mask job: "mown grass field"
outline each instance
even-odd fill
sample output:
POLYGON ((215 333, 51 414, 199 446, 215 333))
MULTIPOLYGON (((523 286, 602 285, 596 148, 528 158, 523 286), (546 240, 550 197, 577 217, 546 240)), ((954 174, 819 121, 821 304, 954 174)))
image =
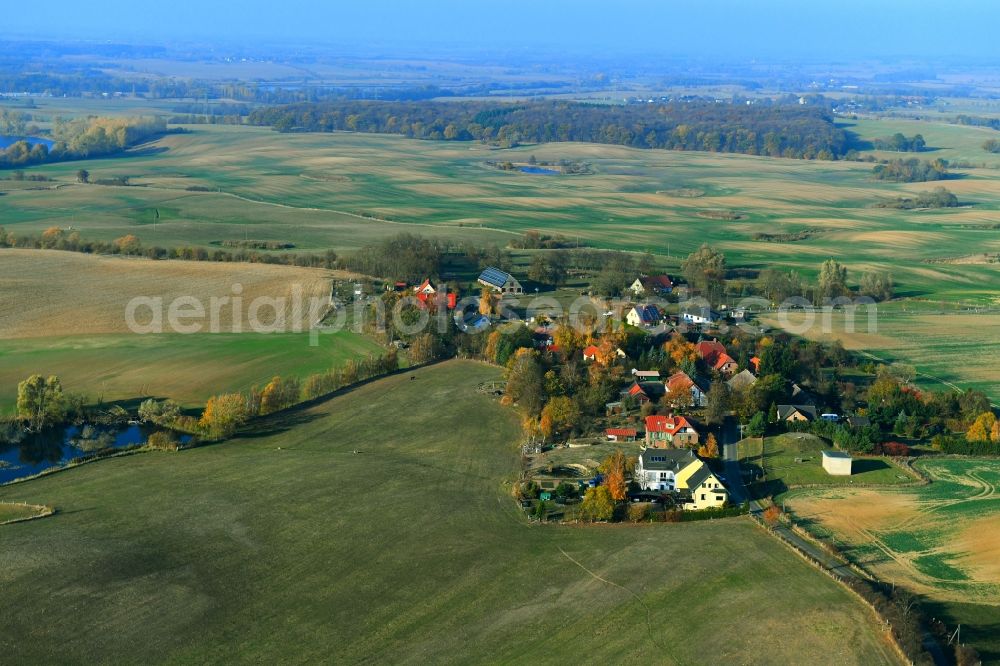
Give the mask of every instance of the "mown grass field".
POLYGON ((987 459, 931 458, 916 463, 932 480, 932 484, 896 490, 859 489, 805 490, 788 493, 785 504, 817 534, 839 541, 847 555, 883 580, 891 580, 929 598, 931 608, 954 625, 962 622, 964 639, 978 647, 990 663, 1000 661, 1000 636, 995 629, 1000 620, 1000 493, 1000 461, 987 459))
MULTIPOLYGON (((324 307, 328 304, 331 280, 344 275, 329 271, 265 265, 143 260, 93 256, 66 252, 0 249, 0 289, 6 295, 0 303, 0 414, 7 415, 13 410, 18 382, 32 374, 59 375, 66 390, 85 394, 90 401, 130 399, 145 396, 170 397, 190 406, 202 404, 209 395, 264 384, 275 375, 304 377, 350 359, 383 351, 375 342, 347 330, 315 336, 315 346, 309 332, 311 298, 324 307), (126 319, 126 305, 135 297, 160 298, 163 333, 131 332, 126 319), (183 326, 201 324, 200 333, 183 334, 171 326, 170 307, 175 299, 192 297, 205 308, 203 316, 176 319, 183 326), (275 307, 260 306, 254 330, 251 320, 252 305, 257 298, 274 299, 275 307), (276 324, 275 309, 281 310, 286 325, 275 327, 276 333, 258 333, 276 324), (213 298, 230 298, 212 316, 213 298), (295 293, 301 294, 301 314, 296 318, 295 293), (233 298, 244 299, 234 313, 233 298)), ((153 322, 153 313, 145 306, 136 312, 135 321, 144 326, 153 322)))
POLYGON ((508 662, 564 663, 583 661, 690 663, 701 660, 708 645, 716 662, 863 664, 893 663, 867 612, 845 591, 744 519, 677 525, 580 527, 530 525, 509 496, 506 484, 516 470, 518 426, 514 414, 474 390, 478 382, 497 376, 495 370, 469 362, 451 362, 371 383, 324 404, 275 419, 251 436, 177 454, 155 453, 108 460, 0 490, 0 496, 54 504, 61 512, 47 520, 4 526, 0 648, 11 661, 163 661, 508 662))
POLYGON ((810 433, 785 433, 780 435, 764 438, 762 448, 760 439, 754 438, 743 440, 740 444, 740 456, 747 465, 762 467, 770 484, 779 482, 783 488, 807 485, 839 485, 868 484, 890 485, 913 482, 914 478, 888 459, 879 457, 856 457, 853 462, 853 472, 851 476, 832 476, 822 468, 822 451, 834 449, 830 443, 810 433))

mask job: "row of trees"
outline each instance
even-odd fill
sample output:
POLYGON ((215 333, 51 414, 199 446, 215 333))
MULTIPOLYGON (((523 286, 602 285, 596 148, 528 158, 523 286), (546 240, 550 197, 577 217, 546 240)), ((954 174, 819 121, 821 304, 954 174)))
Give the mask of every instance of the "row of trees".
POLYGON ((938 158, 932 161, 923 161, 916 158, 893 160, 878 164, 873 169, 873 179, 896 182, 922 182, 942 180, 950 177, 947 160, 938 158))
POLYGON ((630 105, 624 106, 555 101, 541 101, 512 104, 483 101, 419 102, 342 101, 291 105, 254 110, 247 119, 252 124, 271 126, 278 131, 349 131, 400 134, 414 138, 452 141, 477 140, 509 147, 524 143, 576 141, 679 150, 693 150, 832 160, 846 153, 847 134, 833 123, 833 117, 823 109, 811 107, 715 104, 706 102, 630 105))
POLYGON ((926 143, 921 134, 917 134, 912 137, 907 137, 901 133, 896 133, 889 137, 884 137, 873 140, 873 147, 877 150, 881 150, 901 152, 920 152, 925 149, 926 143))
POLYGON ((959 201, 956 195, 947 189, 939 186, 930 191, 920 193, 915 197, 899 197, 890 201, 877 203, 876 206, 882 208, 894 208, 908 210, 922 208, 947 208, 959 206, 959 201))
POLYGON ((68 120, 57 117, 53 122, 52 133, 54 143, 51 149, 44 143, 17 142, 0 152, 0 167, 19 167, 48 162, 96 157, 117 153, 167 132, 166 123, 162 118, 154 117, 111 118, 91 117, 68 120))

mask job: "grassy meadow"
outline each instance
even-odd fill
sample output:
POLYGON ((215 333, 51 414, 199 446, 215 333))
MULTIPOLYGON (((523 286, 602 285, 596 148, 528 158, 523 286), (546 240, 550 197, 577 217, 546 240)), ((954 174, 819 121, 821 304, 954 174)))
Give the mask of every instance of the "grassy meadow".
POLYGON ((848 593, 744 518, 674 525, 584 527, 530 524, 510 498, 508 484, 518 465, 516 417, 474 388, 498 372, 482 365, 455 361, 370 383, 317 406, 275 417, 250 436, 178 453, 152 453, 112 459, 0 489, 0 498, 46 503, 59 508, 54 518, 0 527, 3 549, 0 650, 12 661, 229 662, 508 662, 563 663, 583 661, 691 663, 701 660, 708 645, 718 663, 894 664, 870 614, 848 593))
POLYGON ((869 484, 890 485, 914 482, 914 478, 888 459, 880 457, 856 457, 853 462, 853 474, 849 476, 832 476, 823 469, 821 452, 833 448, 825 440, 808 433, 785 433, 780 435, 763 438, 763 446, 758 438, 746 439, 740 442, 740 456, 744 464, 761 468, 767 479, 761 495, 778 495, 791 487, 807 485, 836 485, 869 484))
POLYGON ((952 624, 963 624, 963 638, 981 650, 987 663, 1000 662, 1000 635, 994 630, 1000 620, 1000 532, 1000 461, 985 459, 939 458, 919 461, 916 465, 933 480, 929 485, 897 489, 838 489, 793 491, 786 496, 786 505, 818 535, 836 540, 848 556, 881 579, 893 581, 925 596, 932 611, 952 624))
MULTIPOLYGON (((17 383, 32 374, 59 375, 66 390, 84 393, 89 399, 111 401, 145 396, 170 397, 190 406, 202 404, 209 395, 265 383, 274 375, 304 376, 360 356, 381 352, 379 345, 348 330, 318 335, 313 346, 309 332, 294 332, 297 321, 301 331, 309 331, 309 298, 328 304, 331 280, 345 276, 339 272, 268 265, 145 260, 94 256, 67 252, 0 249, 0 290, 7 295, 0 303, 0 414, 8 414, 14 406, 17 383), (164 333, 131 333, 126 322, 126 305, 135 297, 161 298, 164 333), (285 333, 254 333, 249 317, 252 302, 259 298, 284 299, 278 308, 286 320, 285 333), (182 324, 202 324, 201 332, 182 335, 169 327, 169 305, 179 297, 195 297, 205 308, 205 317, 178 320, 182 324), (218 333, 211 332, 211 299, 236 296, 237 290, 244 303, 234 314, 231 300, 218 309, 218 333), (292 304, 295 292, 301 293, 303 308, 299 317, 292 304)), ((259 325, 265 327, 275 322, 275 308, 259 308, 259 325)), ((137 324, 149 324, 153 316, 147 307, 136 311, 137 324)))
POLYGON ((591 144, 551 144, 503 150, 477 144, 419 141, 393 136, 341 134, 279 134, 265 128, 191 125, 189 134, 171 135, 119 158, 48 165, 31 170, 57 179, 55 183, 0 182, 0 215, 9 229, 37 232, 51 225, 74 226, 86 237, 112 238, 132 232, 148 243, 203 245, 246 237, 292 242, 304 250, 330 247, 345 252, 385 235, 407 230, 448 239, 506 243, 511 234, 536 229, 562 234, 596 246, 654 252, 670 265, 707 240, 725 251, 731 263, 752 266, 785 265, 813 274, 822 260, 834 255, 855 271, 872 268, 892 269, 904 294, 958 300, 981 297, 983 285, 996 278, 997 265, 923 262, 1000 251, 1000 239, 994 231, 974 227, 995 222, 1000 199, 1000 170, 961 169, 962 177, 946 183, 967 206, 950 210, 906 211, 871 207, 881 200, 928 190, 936 184, 896 184, 871 181, 871 164, 843 162, 814 162, 746 156, 642 150, 591 144), (586 162, 593 173, 578 175, 541 175, 502 171, 487 165, 487 160, 525 162, 533 154, 538 160, 586 162), (74 184, 76 169, 89 168, 94 179, 128 174, 135 188, 74 184), (811 230, 811 237, 790 244, 753 241, 754 233, 789 233, 811 230), (709 219, 702 215, 722 210, 737 213, 738 219, 709 219), (187 191, 192 186, 214 190, 210 192, 187 191))

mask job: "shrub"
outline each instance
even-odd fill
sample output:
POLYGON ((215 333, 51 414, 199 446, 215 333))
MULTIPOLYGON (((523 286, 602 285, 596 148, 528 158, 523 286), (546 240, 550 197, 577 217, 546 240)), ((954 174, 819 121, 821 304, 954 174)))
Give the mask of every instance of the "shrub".
POLYGON ((150 447, 161 450, 175 451, 179 449, 179 443, 175 435, 169 431, 158 431, 149 436, 147 443, 150 447))
POLYGON ((627 513, 629 521, 633 523, 638 523, 644 520, 648 517, 648 507, 644 504, 633 504, 628 507, 627 513))

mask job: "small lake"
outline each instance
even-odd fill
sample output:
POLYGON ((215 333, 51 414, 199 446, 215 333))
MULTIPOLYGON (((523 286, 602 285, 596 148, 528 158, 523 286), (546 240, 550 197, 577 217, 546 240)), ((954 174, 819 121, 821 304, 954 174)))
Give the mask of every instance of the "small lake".
POLYGON ((523 173, 543 175, 560 175, 560 171, 543 167, 533 166, 523 166, 518 168, 523 173))
MULTIPOLYGON (((71 426, 61 430, 57 429, 33 436, 18 444, 0 445, 0 484, 37 474, 52 468, 63 467, 74 459, 92 456, 104 450, 125 448, 145 443, 149 435, 163 429, 154 426, 131 425, 118 427, 92 426, 71 426)), ((180 443, 187 443, 192 438, 188 435, 178 435, 180 443)))
POLYGON ((0 135, 0 149, 5 149, 17 142, 23 140, 33 145, 38 144, 44 145, 51 150, 54 144, 52 140, 43 138, 35 137, 12 136, 6 135, 0 135))

